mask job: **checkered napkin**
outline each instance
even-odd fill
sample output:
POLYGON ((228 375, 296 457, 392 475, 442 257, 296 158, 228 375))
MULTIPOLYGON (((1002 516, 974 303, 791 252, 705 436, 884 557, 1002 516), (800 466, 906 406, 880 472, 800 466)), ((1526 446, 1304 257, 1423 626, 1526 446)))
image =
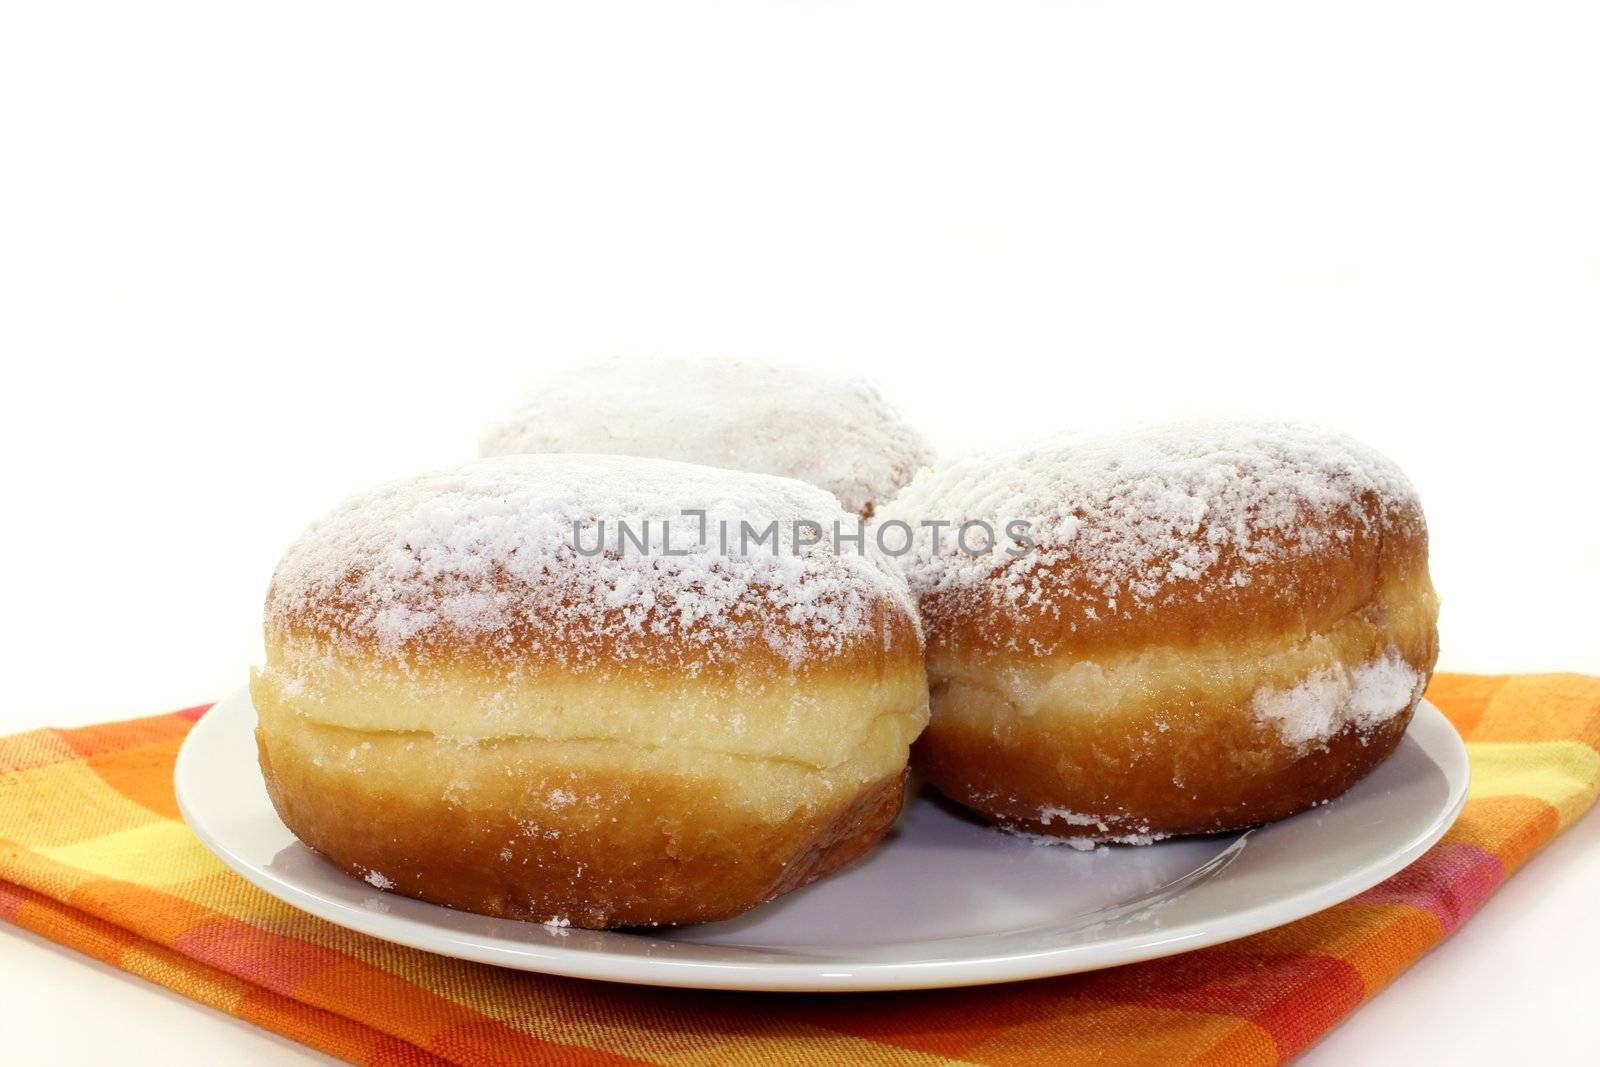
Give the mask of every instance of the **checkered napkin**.
POLYGON ((177 748, 204 708, 74 730, 40 730, 0 740, 0 918, 338 1057, 364 1064, 794 1064, 1277 1064, 1301 1052, 1462 923, 1525 861, 1589 808, 1600 789, 1600 679, 1569 675, 1505 676, 1440 675, 1427 694, 1467 739, 1474 779, 1464 815, 1441 842, 1405 871, 1350 901, 1280 929, 1185 955, 1083 975, 961 990, 822 996, 712 993, 627 986, 523 973, 435 956, 348 931, 283 905, 225 869, 203 849, 178 816, 171 781, 177 748))

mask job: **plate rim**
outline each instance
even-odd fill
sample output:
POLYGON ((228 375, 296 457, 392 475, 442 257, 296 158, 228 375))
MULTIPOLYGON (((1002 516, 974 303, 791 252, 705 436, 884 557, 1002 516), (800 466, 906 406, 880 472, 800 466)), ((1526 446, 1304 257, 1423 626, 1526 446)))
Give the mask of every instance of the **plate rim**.
MULTIPOLYGON (((529 941, 507 949, 498 940, 326 899, 244 856, 217 835, 197 811, 185 785, 209 734, 240 704, 255 714, 247 689, 241 689, 214 704, 193 726, 181 744, 172 775, 180 815, 202 845, 229 869, 274 898, 325 921, 394 944, 469 961, 560 976, 664 987, 781 992, 871 992, 985 985, 1078 973, 1178 954, 1236 940, 1298 920, 1361 894, 1411 864, 1449 831, 1465 805, 1472 775, 1465 743, 1443 714, 1427 700, 1420 700, 1408 730, 1432 736, 1418 742, 1445 774, 1449 787, 1445 802, 1423 830, 1402 846, 1335 879, 1209 919, 1193 919, 1172 929, 1140 932, 1034 950, 976 954, 958 959, 870 961, 849 964, 800 960, 703 960, 637 956, 529 941)), ((454 915, 468 914, 418 900, 414 903, 454 915)))

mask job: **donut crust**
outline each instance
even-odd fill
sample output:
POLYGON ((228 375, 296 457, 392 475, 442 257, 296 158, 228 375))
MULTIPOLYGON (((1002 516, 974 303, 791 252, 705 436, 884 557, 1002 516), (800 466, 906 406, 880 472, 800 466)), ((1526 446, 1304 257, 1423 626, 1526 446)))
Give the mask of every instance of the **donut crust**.
POLYGON ((502 707, 518 708, 507 680, 457 667, 407 675, 370 664, 365 672, 295 670, 292 651, 277 647, 268 656, 278 669, 252 678, 260 766, 279 817, 300 839, 348 872, 380 888, 459 909, 495 916, 593 928, 701 922, 727 918, 839 869, 865 853, 892 825, 902 807, 909 744, 926 721, 926 684, 919 658, 905 653, 866 676, 817 671, 802 681, 760 675, 698 680, 688 687, 659 676, 634 689, 613 678, 545 679, 566 718, 540 717, 540 681, 527 682, 522 716, 506 715, 498 735, 486 729, 494 720, 471 714, 487 689, 498 690, 502 707), (639 729, 638 717, 669 713, 677 703, 699 711, 687 720, 711 725, 678 741, 639 729), (402 728, 407 712, 424 711, 436 700, 435 730, 377 727, 373 708, 388 705, 402 728), (705 711, 740 709, 745 728, 743 744, 705 711), (667 691, 656 704, 628 701, 629 693, 667 691), (329 683, 335 677, 359 677, 367 692, 329 683), (798 699, 810 716, 781 714, 798 699), (801 727, 787 736, 777 727, 791 718, 801 727), (316 690, 284 677, 317 679, 316 690), (412 697, 384 702, 384 691, 412 697))
MULTIPOLYGON (((477 780, 444 782, 410 775, 406 789, 373 788, 357 774, 318 764, 281 731, 257 731, 260 762, 274 806, 298 838, 348 872, 392 892, 483 915, 592 928, 695 923, 730 918, 839 869, 866 853, 893 824, 902 806, 906 771, 890 772, 847 793, 804 806, 789 819, 773 822, 723 803, 724 796, 707 778, 736 772, 739 761, 696 779, 645 770, 589 769, 559 776, 557 795, 575 798, 563 807, 550 805, 510 774, 532 754, 550 768, 563 765, 538 742, 499 743, 481 754, 477 780), (453 784, 470 802, 440 803, 436 798, 453 784)), ((360 732, 302 724, 302 730, 338 732, 355 741, 360 732)), ((456 747, 453 743, 426 738, 423 747, 456 747)))
POLYGON ((1030 669, 1046 681, 1018 687, 1016 669, 988 661, 978 668, 931 665, 933 721, 913 748, 913 762, 946 794, 997 825, 1022 832, 1090 841, 1138 842, 1167 836, 1239 830, 1307 810, 1342 794, 1391 754, 1411 721, 1420 687, 1393 714, 1367 729, 1353 723, 1314 743, 1290 743, 1275 725, 1256 716, 1251 701, 1261 689, 1287 689, 1329 664, 1355 668, 1393 649, 1407 666, 1425 677, 1437 656, 1432 590, 1393 590, 1381 624, 1372 610, 1354 613, 1329 631, 1284 643, 1256 642, 1138 654, 1107 670, 1093 660, 1058 658, 1030 669), (1113 682, 1120 697, 1106 698, 1107 688, 1060 685, 1073 671, 1113 682), (1016 695, 1030 690, 1047 695, 1037 704, 1016 695), (1235 670, 1215 670, 1218 658, 1232 658, 1235 670))

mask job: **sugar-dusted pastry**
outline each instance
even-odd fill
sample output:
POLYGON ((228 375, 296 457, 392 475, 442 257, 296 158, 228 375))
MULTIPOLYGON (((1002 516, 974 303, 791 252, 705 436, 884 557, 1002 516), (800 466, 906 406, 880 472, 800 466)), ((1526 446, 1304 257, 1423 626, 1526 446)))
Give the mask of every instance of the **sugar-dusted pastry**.
POLYGON ((864 379, 830 375, 802 367, 749 359, 613 358, 569 365, 536 384, 513 410, 484 430, 480 455, 586 452, 656 457, 800 479, 832 492, 848 511, 868 518, 931 459, 925 440, 890 407, 874 385, 864 379))
POLYGON ((1345 436, 1293 425, 1263 422, 1206 422, 1059 438, 1039 446, 964 460, 921 475, 882 515, 920 528, 920 540, 904 561, 926 628, 933 717, 913 760, 949 796, 1006 828, 1085 841, 1128 841, 1236 829, 1290 815, 1339 795, 1391 754, 1405 730, 1437 658, 1437 600, 1427 572, 1427 529, 1414 489, 1393 462, 1345 436))
POLYGON ((484 459, 359 493, 308 529, 278 564, 265 605, 266 664, 252 679, 261 764, 278 814, 304 842, 379 888, 482 914, 594 927, 724 919, 822 876, 863 854, 891 825, 902 804, 908 747, 927 719, 920 634, 903 578, 887 561, 791 532, 793 520, 853 522, 826 493, 795 481, 652 459, 547 454, 484 459), (779 523, 778 540, 741 550, 739 522, 779 523))

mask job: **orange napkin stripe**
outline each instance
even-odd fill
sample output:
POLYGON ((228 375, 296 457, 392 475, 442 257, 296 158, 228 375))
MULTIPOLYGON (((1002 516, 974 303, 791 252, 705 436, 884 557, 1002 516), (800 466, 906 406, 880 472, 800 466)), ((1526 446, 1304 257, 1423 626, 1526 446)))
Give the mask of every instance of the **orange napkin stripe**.
POLYGON ((1472 794, 1457 826, 1413 866, 1357 898, 1294 924, 1214 948, 1091 974, 972 989, 835 996, 732 994, 634 987, 522 973, 433 956, 356 934, 288 908, 222 868, 180 823, 170 777, 178 746, 205 708, 72 730, 43 730, 0 739, 0 917, 228 1013, 357 1064, 664 1064, 970 1063, 1004 1067, 1086 1061, 1114 1064, 1277 1064, 1300 1053, 1471 916, 1504 880, 1592 804, 1600 787, 1600 680, 1574 675, 1501 676, 1439 675, 1427 694, 1465 736, 1475 772, 1472 794))

